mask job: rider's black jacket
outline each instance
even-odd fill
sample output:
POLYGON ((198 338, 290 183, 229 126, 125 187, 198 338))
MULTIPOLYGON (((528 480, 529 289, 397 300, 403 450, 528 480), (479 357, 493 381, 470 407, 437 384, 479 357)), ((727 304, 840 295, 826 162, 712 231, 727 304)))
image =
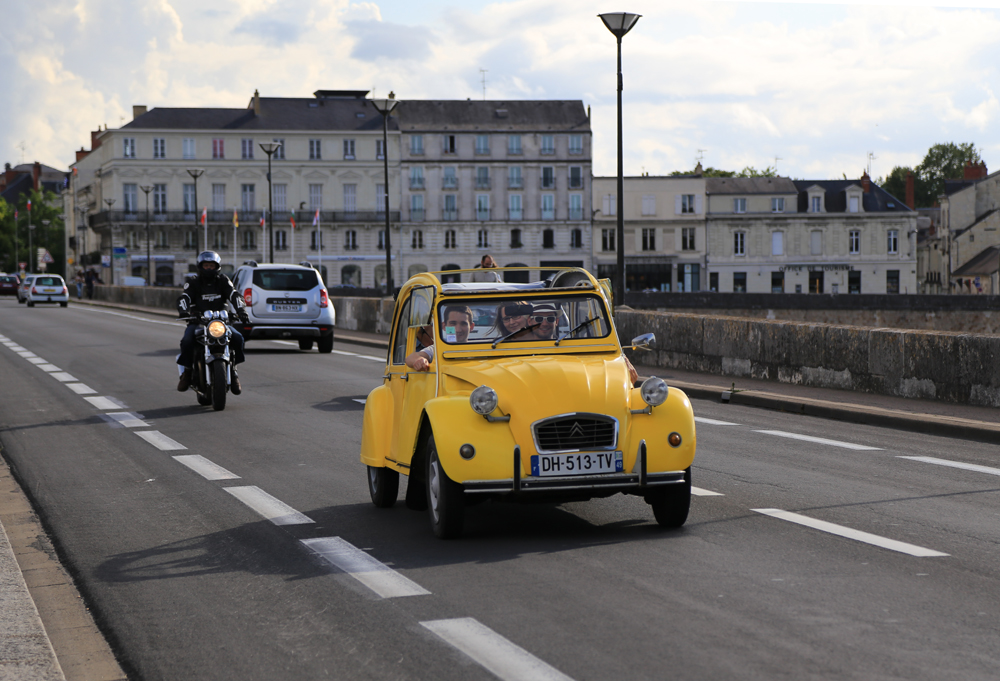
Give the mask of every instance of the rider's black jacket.
POLYGON ((224 274, 220 272, 213 278, 206 281, 199 276, 184 284, 183 292, 177 302, 177 308, 180 316, 185 317, 209 310, 214 311, 224 310, 226 301, 231 304, 240 318, 246 314, 244 300, 235 289, 229 278, 224 274))

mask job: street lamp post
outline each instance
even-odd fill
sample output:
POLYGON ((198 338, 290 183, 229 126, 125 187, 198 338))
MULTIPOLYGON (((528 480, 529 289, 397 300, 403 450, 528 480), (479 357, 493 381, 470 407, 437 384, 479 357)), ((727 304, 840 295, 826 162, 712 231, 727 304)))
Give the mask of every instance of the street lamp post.
MULTIPOLYGON (((199 217, 197 207, 198 209, 197 194, 197 179, 206 171, 203 169, 196 168, 192 169, 187 169, 188 174, 193 178, 194 194, 193 198, 194 202, 194 212, 196 229, 199 217)), ((204 227, 205 243, 205 249, 207 252, 208 248, 207 219, 204 227)))
POLYGON ((372 105, 383 115, 383 151, 385 192, 384 196, 385 222, 385 231, 384 244, 386 255, 386 296, 391 298, 393 290, 393 283, 391 261, 391 245, 390 230, 389 197, 388 156, 387 133, 388 117, 399 102, 394 98, 394 94, 390 91, 388 99, 371 99, 372 105))
POLYGON ((622 93, 623 85, 621 61, 621 51, 622 37, 630 31, 641 15, 626 13, 606 13, 599 16, 611 33, 616 37, 617 43, 617 195, 616 211, 617 215, 617 270, 614 283, 615 305, 624 304, 625 290, 624 225, 623 151, 622 93))
POLYGON ((145 194, 146 229, 147 255, 147 268, 146 285, 148 286, 152 285, 151 272, 152 272, 151 263, 151 259, 150 236, 149 232, 150 226, 149 201, 149 193, 152 191, 153 187, 148 185, 143 185, 139 187, 145 194))
MULTIPOLYGON (((269 195, 268 206, 268 230, 269 252, 269 262, 274 263, 273 215, 273 196, 272 185, 271 162, 272 156, 282 146, 280 142, 266 142, 259 145, 262 150, 267 154, 268 164, 267 178, 269 195)), ((294 233, 292 236, 294 240, 294 233)))
POLYGON ((113 241, 114 231, 112 217, 112 208, 117 199, 109 198, 104 200, 108 208, 109 239, 111 252, 110 257, 110 284, 114 286, 114 246, 113 241))

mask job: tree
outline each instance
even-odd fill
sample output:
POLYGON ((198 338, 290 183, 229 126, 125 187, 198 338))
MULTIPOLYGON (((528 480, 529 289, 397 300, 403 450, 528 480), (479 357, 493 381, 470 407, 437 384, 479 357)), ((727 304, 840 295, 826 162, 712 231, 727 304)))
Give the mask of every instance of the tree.
POLYGON ((981 155, 973 143, 956 144, 951 142, 932 145, 923 160, 916 168, 916 172, 923 186, 917 192, 917 207, 931 207, 944 192, 944 180, 949 179, 962 179, 966 162, 977 163, 981 162, 981 155))
MULTIPOLYGON (((758 170, 751 166, 747 166, 739 172, 718 169, 711 167, 705 169, 701 171, 702 177, 716 177, 720 178, 741 177, 777 177, 776 167, 768 166, 762 170, 758 170)), ((669 174, 673 176, 695 174, 697 169, 687 171, 674 171, 669 174)))
POLYGON ((895 166, 886 177, 877 179, 876 184, 893 196, 901 201, 906 201, 906 181, 907 175, 911 173, 914 175, 915 195, 923 189, 922 182, 915 170, 909 167, 895 166))
POLYGON ((59 197, 51 191, 32 190, 19 196, 16 204, 12 205, 0 199, 0 270, 16 273, 18 261, 36 264, 37 248, 45 248, 52 255, 54 262, 47 266, 47 271, 64 274, 63 270, 65 250, 64 241, 64 232, 65 228, 59 202, 59 197), (29 215, 26 204, 30 200, 32 204, 30 219, 36 228, 31 235, 31 245, 36 252, 29 255, 29 215), (14 215, 16 209, 17 215, 16 221, 14 215))

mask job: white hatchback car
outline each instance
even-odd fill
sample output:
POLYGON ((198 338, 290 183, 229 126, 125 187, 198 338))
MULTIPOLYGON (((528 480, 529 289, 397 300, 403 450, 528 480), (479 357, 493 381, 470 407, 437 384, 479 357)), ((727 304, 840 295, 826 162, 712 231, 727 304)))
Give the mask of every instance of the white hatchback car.
POLYGON ((35 275, 26 292, 25 299, 28 307, 32 307, 37 303, 58 303, 63 307, 67 307, 69 300, 69 291, 62 277, 56 274, 35 275))

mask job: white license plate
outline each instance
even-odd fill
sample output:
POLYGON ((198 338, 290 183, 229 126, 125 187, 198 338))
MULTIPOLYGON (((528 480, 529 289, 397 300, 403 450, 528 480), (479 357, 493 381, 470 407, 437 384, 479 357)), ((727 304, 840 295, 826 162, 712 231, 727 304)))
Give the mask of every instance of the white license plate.
POLYGON ((567 454, 541 454, 531 456, 531 476, 536 477, 559 476, 572 476, 596 474, 616 473, 623 471, 623 454, 619 451, 611 452, 586 452, 567 454))
POLYGON ((62 291, 63 290, 59 289, 49 288, 51 289, 44 289, 43 288, 42 293, 47 294, 58 294, 62 292, 62 291))
POLYGON ((301 312, 301 305, 275 304, 270 306, 272 312, 301 312))

